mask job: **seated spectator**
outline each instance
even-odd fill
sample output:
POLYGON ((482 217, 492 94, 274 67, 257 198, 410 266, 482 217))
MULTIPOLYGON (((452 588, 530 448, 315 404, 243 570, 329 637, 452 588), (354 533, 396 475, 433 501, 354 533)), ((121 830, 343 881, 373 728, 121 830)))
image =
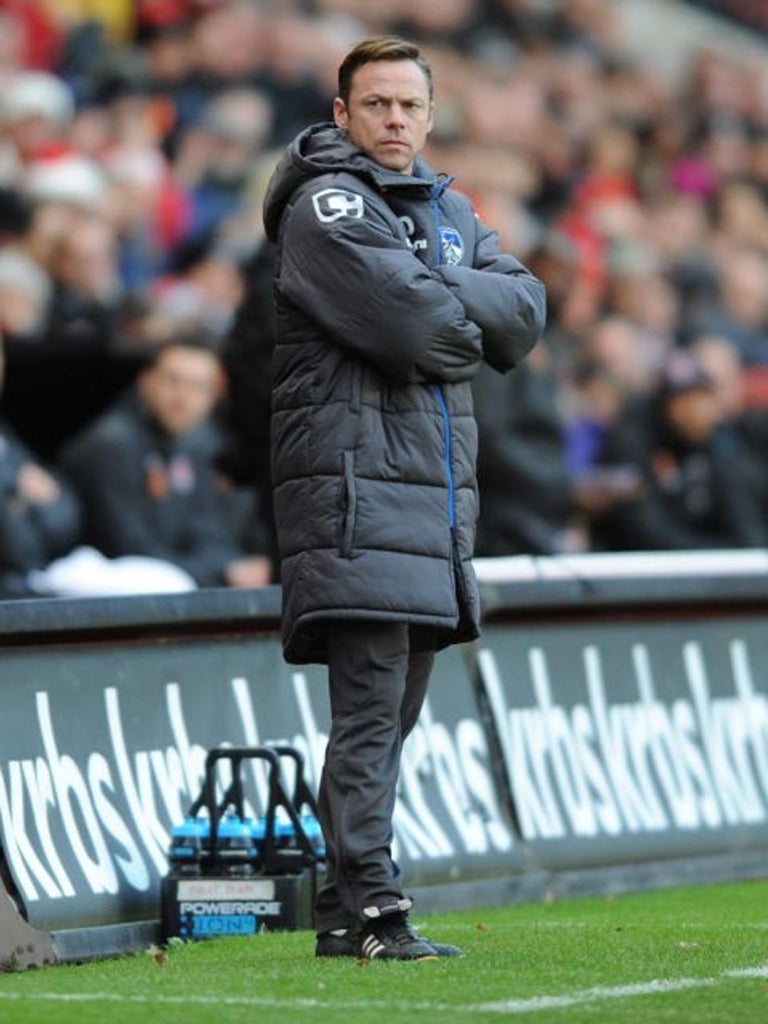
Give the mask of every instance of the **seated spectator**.
POLYGON ((51 255, 50 271, 54 286, 48 334, 55 343, 82 346, 92 344, 95 348, 112 346, 115 341, 117 311, 120 291, 115 231, 107 220, 99 217, 83 215, 73 224, 71 232, 60 238, 51 255))
POLYGON ((34 207, 30 232, 23 245, 2 254, 0 280, 15 285, 17 299, 13 306, 4 301, 4 312, 16 311, 13 321, 1 313, 0 320, 7 327, 9 383, 4 403, 5 415, 21 438, 42 459, 54 463, 63 442, 104 411, 134 378, 140 362, 135 353, 117 348, 120 288, 116 265, 114 232, 108 222, 94 214, 59 203, 46 202, 34 207))
MULTIPOLYGON (((41 464, 7 424, 0 420, 0 599, 34 596, 28 581, 29 574, 44 567, 53 559, 69 551, 79 539, 81 521, 79 505, 75 493, 65 481, 41 464)), ((0 346, 0 383, 4 375, 4 357, 0 346)))
POLYGON ((582 358, 600 367, 630 394, 646 393, 651 390, 658 375, 661 365, 658 361, 658 351, 647 351, 643 334, 639 327, 625 317, 609 315, 596 321, 586 333, 582 348, 582 358))
POLYGON ((615 378, 608 368, 596 362, 586 359, 575 367, 570 380, 572 394, 570 398, 571 409, 566 417, 565 432, 566 460, 570 469, 575 475, 592 471, 599 460, 605 438, 619 417, 627 401, 627 393, 624 384, 615 378))
POLYGON ((267 557, 256 552, 255 530, 257 515, 251 495, 228 486, 216 471, 215 462, 223 441, 214 413, 225 383, 220 361, 214 350, 202 341, 178 337, 159 347, 139 375, 134 389, 63 448, 60 465, 81 495, 85 516, 85 541, 109 557, 139 555, 162 559, 188 572, 199 586, 261 586, 270 582, 271 564, 267 557))
POLYGON ((484 558, 520 554, 556 555, 587 550, 589 537, 584 520, 594 513, 636 494, 635 474, 595 472, 589 467, 583 472, 574 473, 568 463, 564 420, 557 405, 557 378, 546 363, 546 350, 542 345, 511 373, 503 376, 484 365, 473 382, 474 405, 479 434, 478 480, 480 495, 480 514, 476 554, 484 558))
POLYGON ((175 174, 189 191, 191 223, 189 227, 189 239, 198 242, 212 237, 225 219, 238 216, 244 205, 245 190, 253 165, 269 141, 273 119, 273 109, 267 94, 254 88, 241 87, 224 90, 208 102, 198 123, 190 128, 181 142, 175 161, 175 174))
POLYGON ((768 470, 765 454, 768 449, 768 406, 746 409, 733 425, 734 433, 739 446, 740 454, 744 457, 747 474, 757 501, 763 523, 768 523, 768 470))
POLYGON ((24 68, 16 71, 4 85, 2 109, 0 115, 3 131, 0 146, 0 166, 27 170, 39 161, 45 161, 66 151, 66 132, 74 111, 74 97, 71 89, 65 82, 51 72, 24 68))
POLYGON ((243 275, 238 264, 223 247, 215 247, 191 245, 177 253, 174 271, 164 275, 148 293, 146 307, 131 341, 138 350, 144 345, 152 347, 175 335, 199 333, 218 342, 224 337, 231 326, 244 293, 243 275))
POLYGON ((605 465, 634 464, 641 473, 645 492, 639 500, 608 511, 592 521, 592 545, 595 550, 695 550, 761 546, 766 543, 766 524, 740 461, 722 424, 721 405, 712 379, 693 353, 679 349, 668 358, 657 391, 630 406, 603 445, 602 461, 605 465))
POLYGON ((765 457, 768 443, 768 405, 750 405, 748 391, 748 374, 736 348, 728 339, 710 335, 703 335, 693 340, 690 347, 712 378, 728 440, 732 447, 733 456, 742 466, 745 480, 750 484, 760 508, 763 521, 768 524, 768 468, 765 457))
POLYGON ((708 333, 724 336, 734 344, 746 366, 768 366, 768 257, 754 249, 731 247, 720 263, 720 291, 717 301, 690 324, 685 339, 686 343, 693 335, 708 333))
POLYGON ((484 365, 473 382, 474 405, 479 435, 478 480, 480 503, 476 554, 482 558, 517 554, 552 554, 584 547, 580 538, 569 530, 573 507, 572 482, 566 463, 562 424, 556 410, 553 376, 533 368, 532 357, 505 377, 484 365))
POLYGON ((0 248, 0 328, 10 347, 19 342, 36 342, 40 340, 47 314, 51 291, 51 282, 43 268, 30 256, 20 248, 9 246, 0 248))
POLYGON ((221 355, 230 382, 223 408, 223 414, 229 429, 230 444, 219 463, 226 474, 237 483, 254 488, 260 498, 265 528, 268 532, 273 563, 277 565, 278 555, 272 512, 269 435, 271 411, 272 358, 274 344, 275 318, 273 294, 274 246, 265 239, 244 266, 243 276, 247 286, 231 327, 222 342, 221 355))

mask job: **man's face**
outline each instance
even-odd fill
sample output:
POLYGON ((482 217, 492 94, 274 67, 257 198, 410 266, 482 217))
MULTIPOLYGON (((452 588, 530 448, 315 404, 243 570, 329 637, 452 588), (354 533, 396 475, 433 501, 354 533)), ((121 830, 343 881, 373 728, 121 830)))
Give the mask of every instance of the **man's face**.
POLYGON ((722 417, 716 392, 709 388, 693 388, 668 398, 666 405, 667 416, 679 434, 692 445, 705 444, 722 417))
POLYGON ((158 363, 139 377, 140 391, 144 402, 149 411, 168 433, 175 436, 182 436, 197 427, 211 412, 222 393, 223 382, 221 369, 215 355, 202 350, 196 350, 179 347, 166 350, 158 363))
POLYGON ((419 65, 410 60, 394 61, 381 60, 366 64, 354 71, 347 105, 339 96, 334 101, 334 118, 336 125, 346 131, 351 142, 379 164, 391 170, 406 174, 412 173, 415 158, 422 150, 433 124, 434 103, 430 100, 427 80, 419 65))

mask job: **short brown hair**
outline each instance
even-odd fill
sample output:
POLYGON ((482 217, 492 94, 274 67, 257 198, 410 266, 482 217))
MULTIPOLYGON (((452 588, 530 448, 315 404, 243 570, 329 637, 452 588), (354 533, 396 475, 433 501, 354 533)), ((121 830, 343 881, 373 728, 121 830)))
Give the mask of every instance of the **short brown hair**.
POLYGON ((388 36, 364 40, 359 43, 347 54, 338 70, 338 95, 347 105, 355 71, 366 64, 381 61, 412 61, 420 67, 427 82, 430 100, 433 100, 433 80, 432 69, 415 44, 396 36, 388 36))

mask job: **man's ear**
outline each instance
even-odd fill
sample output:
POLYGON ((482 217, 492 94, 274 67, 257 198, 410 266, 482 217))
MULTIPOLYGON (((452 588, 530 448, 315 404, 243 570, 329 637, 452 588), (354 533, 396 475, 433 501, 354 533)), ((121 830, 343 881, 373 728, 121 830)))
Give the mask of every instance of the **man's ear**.
POLYGON ((348 123, 348 114, 345 102, 340 97, 336 97, 333 102, 333 108, 334 122, 337 127, 346 130, 348 123))
POLYGON ((224 400, 228 396, 230 388, 230 382, 229 377, 224 368, 221 365, 218 369, 215 389, 216 401, 219 402, 224 400))
POLYGON ((153 375, 152 376, 153 367, 149 366, 144 368, 136 375, 135 386, 138 393, 143 398, 148 394, 152 387, 153 375))

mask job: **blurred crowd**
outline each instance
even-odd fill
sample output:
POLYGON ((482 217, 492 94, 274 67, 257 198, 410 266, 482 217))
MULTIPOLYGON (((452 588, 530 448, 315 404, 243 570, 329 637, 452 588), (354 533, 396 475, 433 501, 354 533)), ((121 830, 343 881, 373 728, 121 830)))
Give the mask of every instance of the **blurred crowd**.
POLYGON ((733 20, 737 25, 765 32, 768 27, 768 10, 762 0, 686 0, 691 4, 718 15, 733 20))
POLYGON ((426 158, 436 170, 449 172, 510 249, 546 282, 549 312, 545 339, 525 365, 505 379, 484 371, 475 384, 481 438, 479 555, 549 554, 594 550, 689 549, 765 546, 768 536, 768 198, 768 61, 740 60, 717 49, 716 38, 672 82, 631 52, 612 0, 0 0, 0 327, 4 364, 0 435, 0 589, 7 595, 88 591, 83 561, 67 573, 67 557, 85 551, 101 565, 140 555, 179 568, 183 586, 256 586, 279 578, 270 517, 268 450, 272 263, 260 220, 264 189, 281 150, 303 126, 330 118, 338 64, 351 45, 370 34, 394 32, 419 40, 434 68, 438 113, 426 158))

